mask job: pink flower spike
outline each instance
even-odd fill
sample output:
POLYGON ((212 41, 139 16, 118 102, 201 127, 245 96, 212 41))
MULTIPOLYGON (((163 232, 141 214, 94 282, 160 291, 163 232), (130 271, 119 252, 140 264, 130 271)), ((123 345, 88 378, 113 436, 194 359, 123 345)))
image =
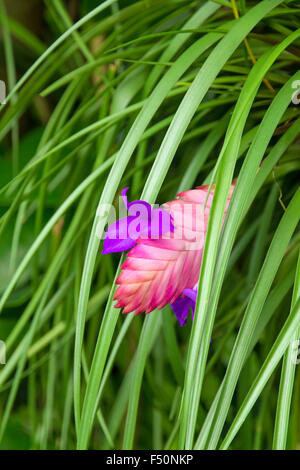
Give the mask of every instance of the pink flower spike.
MULTIPOLYGON (((175 230, 164 233, 157 239, 143 235, 138 238, 135 245, 127 255, 131 262, 125 261, 121 268, 122 271, 116 282, 118 286, 114 298, 118 301, 117 305, 124 307, 124 313, 135 311, 136 314, 143 312, 149 313, 156 308, 160 309, 170 303, 181 325, 185 323, 190 307, 194 310, 196 295, 194 288, 198 281, 210 209, 214 192, 214 185, 208 197, 209 186, 201 186, 196 189, 183 192, 178 195, 178 199, 164 204, 164 210, 170 214, 175 230), (131 286, 132 284, 139 287, 134 294, 131 286), (203 207, 207 197, 207 203, 204 209, 203 207)), ((231 186, 227 200, 223 221, 224 221, 235 184, 235 180, 231 186)))
POLYGON ((170 304, 171 307, 175 315, 181 326, 187 323, 187 319, 191 309, 193 319, 194 315, 197 295, 197 288, 193 289, 183 289, 183 296, 179 297, 176 301, 170 304))

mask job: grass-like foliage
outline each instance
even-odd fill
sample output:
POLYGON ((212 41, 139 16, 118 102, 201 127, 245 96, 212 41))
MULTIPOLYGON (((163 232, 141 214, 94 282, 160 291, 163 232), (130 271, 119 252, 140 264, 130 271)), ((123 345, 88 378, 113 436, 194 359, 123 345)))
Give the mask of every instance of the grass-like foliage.
POLYGON ((298 0, 217 0, 46 1, 26 3, 30 16, 40 19, 40 30, 22 22, 22 17, 14 14, 14 1, 0 1, 1 44, 1 77, 7 85, 7 102, 1 105, 0 211, 0 339, 6 345, 6 363, 0 365, 0 448, 63 449, 295 449, 300 447, 300 377, 297 348, 300 331, 300 264, 299 260, 300 176, 300 9, 298 0), (124 257, 119 254, 100 255, 103 243, 96 235, 107 230, 96 209, 103 204, 117 204, 121 189, 130 186, 130 198, 162 203, 174 199, 177 193, 204 184, 216 184, 203 253, 194 321, 180 327, 169 306, 146 315, 125 315, 113 305, 114 283, 124 257), (222 221, 229 188, 234 177, 238 179, 223 227, 222 221))

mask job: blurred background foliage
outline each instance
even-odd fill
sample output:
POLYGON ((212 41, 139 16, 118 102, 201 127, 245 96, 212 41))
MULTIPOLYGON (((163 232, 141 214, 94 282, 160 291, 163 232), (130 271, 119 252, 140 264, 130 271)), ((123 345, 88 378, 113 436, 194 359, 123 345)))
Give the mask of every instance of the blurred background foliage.
MULTIPOLYGON (((300 10, 298 1, 258 1, 144 0, 140 1, 56 0, 0 0, 0 78, 5 81, 9 95, 0 115, 0 309, 0 338, 7 344, 7 363, 0 366, 0 449, 134 448, 139 449, 218 448, 229 430, 224 446, 237 449, 299 448, 299 370, 287 358, 282 370, 282 356, 298 322, 296 304, 300 281, 298 260, 299 246, 299 126, 300 107, 291 102, 293 81, 299 80, 300 44, 300 10), (207 245, 207 257, 200 282, 201 292, 211 293, 207 317, 212 319, 213 330, 200 321, 179 327, 169 307, 146 316, 125 316, 112 307, 111 290, 121 257, 117 254, 101 257, 93 227, 98 201, 118 203, 121 188, 130 185, 130 199, 139 199, 142 192, 150 202, 172 200, 179 191, 205 183, 221 181, 211 228, 218 227, 227 184, 242 175, 234 212, 225 229, 211 284, 209 280, 209 266, 215 266, 213 235, 207 245), (223 394, 216 410, 216 397, 225 376, 223 394), (226 234, 231 234, 233 246, 226 242, 226 234), (220 292, 213 282, 220 278, 220 292), (252 404, 256 385, 259 392, 252 404), (238 425, 235 420, 246 411, 238 425)), ((206 316, 200 299, 199 318, 206 316)))

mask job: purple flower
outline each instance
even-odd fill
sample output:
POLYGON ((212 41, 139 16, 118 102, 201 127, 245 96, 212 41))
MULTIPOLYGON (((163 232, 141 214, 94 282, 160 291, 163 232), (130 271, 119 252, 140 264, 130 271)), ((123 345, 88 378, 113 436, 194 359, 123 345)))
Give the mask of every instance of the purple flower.
POLYGON ((190 312, 190 307, 192 312, 192 318, 194 318, 195 307, 197 295, 197 288, 193 289, 183 289, 183 296, 179 297, 176 301, 170 304, 171 307, 175 315, 181 326, 187 323, 187 319, 190 312))
MULTIPOLYGON (((176 301, 170 304, 171 307, 175 315, 181 326, 187 323, 187 319, 190 312, 190 307, 192 312, 192 317, 194 320, 194 315, 197 296, 197 287, 194 287, 194 289, 184 289, 183 293, 183 297, 179 297, 176 301)), ((209 340, 212 342, 212 339, 209 340)))
POLYGON ((141 200, 133 201, 129 203, 126 194, 129 187, 122 189, 122 198, 128 211, 129 215, 116 221, 108 227, 104 243, 102 254, 106 254, 114 252, 122 252, 130 249, 135 245, 138 238, 146 235, 150 238, 158 239, 158 238, 165 233, 174 231, 171 215, 166 211, 162 209, 153 209, 149 203, 141 200))

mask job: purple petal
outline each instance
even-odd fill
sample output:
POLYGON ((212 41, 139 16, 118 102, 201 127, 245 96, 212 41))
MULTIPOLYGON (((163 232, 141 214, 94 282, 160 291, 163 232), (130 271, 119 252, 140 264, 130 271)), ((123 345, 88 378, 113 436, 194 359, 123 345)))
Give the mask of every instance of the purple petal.
MULTIPOLYGON (((136 215, 136 211, 133 210, 135 205, 143 205, 146 210, 146 212, 148 216, 149 219, 151 215, 151 206, 148 202, 140 200, 133 201, 129 203, 128 204, 128 199, 126 194, 129 188, 129 187, 122 189, 122 192, 121 192, 124 203, 130 215, 136 215)), ((136 210, 139 212, 139 209, 136 210)))
POLYGON ((136 243, 136 241, 129 238, 128 239, 120 240, 114 240, 107 238, 104 240, 104 244, 103 249, 101 254, 107 254, 115 252, 123 252, 128 250, 132 248, 136 243))
POLYGON ((187 318, 188 318, 191 301, 188 297, 183 298, 182 296, 175 301, 176 302, 170 303, 170 305, 176 317, 180 324, 180 326, 182 326, 187 323, 187 318))
POLYGON ((126 251, 134 246, 138 238, 145 235, 151 238, 155 239, 159 238, 162 234, 174 231, 174 228, 171 215, 164 209, 156 209, 152 210, 150 204, 144 201, 139 200, 128 203, 127 195, 126 194, 129 188, 127 187, 122 190, 122 197, 125 205, 130 215, 120 219, 108 227, 102 253, 103 254, 126 251))
POLYGON ((148 226, 147 231, 143 226, 143 234, 147 235, 151 238, 156 238, 165 233, 172 232, 174 231, 174 226, 172 222, 172 218, 170 214, 166 210, 162 209, 156 209, 152 210, 151 206, 148 202, 140 200, 133 201, 129 204, 126 194, 129 188, 127 187, 122 190, 122 197, 125 205, 130 215, 135 216, 139 216, 144 219, 148 221, 148 226))
POLYGON ((170 304, 173 311, 181 326, 187 323, 187 319, 191 308, 192 313, 192 317, 194 320, 194 314, 197 295, 197 289, 184 289, 183 294, 184 296, 179 298, 174 302, 170 304))
POLYGON ((114 252, 120 252, 125 251, 131 248, 136 244, 135 239, 131 238, 128 233, 129 227, 131 221, 135 217, 130 216, 119 219, 115 222, 109 226, 107 230, 103 248, 102 254, 106 254, 114 252))
POLYGON ((151 213, 151 221, 148 234, 149 238, 158 238, 162 235, 169 232, 174 232, 174 227, 170 213, 163 209, 154 209, 151 213))
POLYGON ((184 289, 183 292, 184 295, 191 299, 194 303, 194 304, 196 303, 197 293, 197 289, 184 289))
POLYGON ((128 211, 128 201, 127 196, 126 194, 129 188, 130 187, 128 187, 124 188, 121 192, 121 195, 123 199, 123 201, 128 211))
POLYGON ((106 232, 102 254, 106 254, 114 252, 122 252, 132 248, 136 244, 136 240, 143 235, 147 235, 149 232, 149 226, 147 218, 138 215, 136 216, 128 216, 120 219, 115 222, 109 226, 106 232))

